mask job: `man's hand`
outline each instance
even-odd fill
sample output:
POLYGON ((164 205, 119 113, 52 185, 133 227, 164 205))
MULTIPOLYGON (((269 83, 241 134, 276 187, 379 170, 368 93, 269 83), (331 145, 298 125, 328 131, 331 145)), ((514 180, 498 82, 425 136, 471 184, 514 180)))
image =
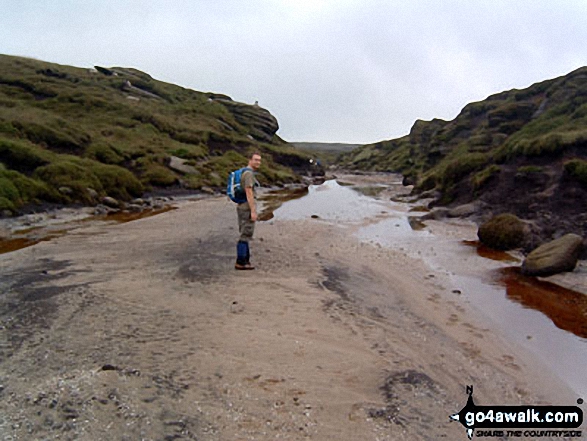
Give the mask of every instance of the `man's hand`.
POLYGON ((256 222, 257 220, 256 203, 254 197, 253 188, 251 187, 246 187, 245 190, 247 201, 251 210, 251 221, 256 222))

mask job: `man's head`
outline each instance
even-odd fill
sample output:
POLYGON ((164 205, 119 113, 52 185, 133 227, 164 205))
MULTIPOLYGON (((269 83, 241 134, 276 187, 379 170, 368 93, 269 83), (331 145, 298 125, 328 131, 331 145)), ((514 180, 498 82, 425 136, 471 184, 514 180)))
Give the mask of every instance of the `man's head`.
POLYGON ((256 152, 250 156, 250 158, 248 164, 248 166, 254 170, 258 170, 261 165, 261 157, 260 153, 256 152))

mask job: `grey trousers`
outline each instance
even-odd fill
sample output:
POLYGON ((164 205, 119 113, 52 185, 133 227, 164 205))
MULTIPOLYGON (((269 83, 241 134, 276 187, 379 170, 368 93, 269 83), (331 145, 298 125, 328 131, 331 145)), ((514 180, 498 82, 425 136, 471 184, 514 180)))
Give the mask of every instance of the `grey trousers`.
POLYGON ((249 242, 252 238, 254 233, 255 223, 251 219, 251 211, 248 203, 242 203, 237 206, 237 211, 239 230, 240 236, 239 240, 245 242, 249 242))

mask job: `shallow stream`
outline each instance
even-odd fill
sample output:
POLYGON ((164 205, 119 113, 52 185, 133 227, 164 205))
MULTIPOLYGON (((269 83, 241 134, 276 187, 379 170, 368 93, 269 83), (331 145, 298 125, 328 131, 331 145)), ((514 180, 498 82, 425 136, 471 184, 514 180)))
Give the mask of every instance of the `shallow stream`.
POLYGON ((466 232, 467 236, 437 234, 429 227, 413 228, 413 217, 423 214, 412 211, 417 207, 405 202, 394 202, 387 196, 402 185, 398 182, 373 186, 368 190, 350 185, 341 185, 334 179, 323 184, 309 187, 307 194, 298 194, 296 199, 286 198, 284 204, 273 211, 274 218, 287 220, 310 219, 349 227, 349 234, 355 234, 360 240, 397 250, 424 261, 432 270, 446 274, 452 285, 450 291, 462 301, 467 302, 508 339, 536 356, 577 393, 577 398, 587 398, 587 295, 563 288, 557 285, 521 275, 517 269, 522 262, 507 253, 496 253, 479 246, 476 241, 476 228, 473 224, 458 220, 451 220, 460 232, 466 232))

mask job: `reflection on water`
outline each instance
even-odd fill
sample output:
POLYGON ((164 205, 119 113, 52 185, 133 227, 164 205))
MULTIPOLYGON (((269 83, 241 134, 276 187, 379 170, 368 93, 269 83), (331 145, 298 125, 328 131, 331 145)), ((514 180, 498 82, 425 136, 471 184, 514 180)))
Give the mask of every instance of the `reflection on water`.
POLYGON ((258 198, 263 204, 263 208, 259 215, 258 219, 261 221, 265 221, 273 219, 275 210, 282 206, 285 202, 300 198, 308 194, 308 187, 295 187, 293 188, 289 188, 271 191, 258 198))
POLYGON ((508 262, 520 262, 519 259, 512 256, 504 251, 492 249, 484 245, 478 241, 469 241, 465 240, 461 243, 468 246, 475 247, 478 255, 482 257, 497 261, 508 262))
POLYGON ((291 220, 309 219, 313 217, 328 221, 347 222, 359 222, 379 215, 386 206, 381 201, 377 201, 370 197, 358 193, 348 186, 343 186, 334 180, 329 180, 321 185, 312 185, 308 187, 308 194, 302 198, 293 200, 275 210, 274 214, 277 218, 291 220))
POLYGON ((378 197, 387 187, 383 185, 379 185, 377 186, 356 186, 350 187, 354 190, 360 194, 365 195, 363 196, 378 197))
POLYGON ((548 317, 557 327, 583 338, 587 338, 587 296, 577 292, 546 281, 542 281, 535 278, 523 275, 518 267, 511 267, 501 270, 501 282, 505 285, 507 298, 527 308, 538 310, 548 317))

